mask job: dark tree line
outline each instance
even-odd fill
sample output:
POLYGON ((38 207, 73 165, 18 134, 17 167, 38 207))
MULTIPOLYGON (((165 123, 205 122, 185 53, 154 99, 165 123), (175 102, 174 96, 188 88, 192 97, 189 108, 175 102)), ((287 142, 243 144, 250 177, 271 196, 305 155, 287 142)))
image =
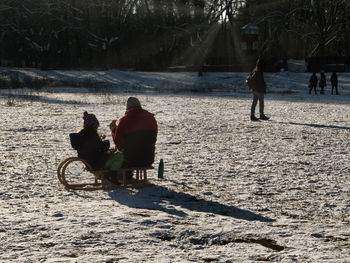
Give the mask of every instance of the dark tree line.
POLYGON ((245 59, 240 52, 241 34, 241 27, 249 23, 253 23, 259 26, 259 55, 294 58, 302 59, 313 54, 325 55, 342 52, 349 52, 349 41, 348 36, 350 19, 349 4, 347 0, 319 1, 288 0, 269 1, 253 0, 22 0, 21 0, 0 0, 0 58, 3 65, 38 67, 45 69, 56 68, 128 68, 157 70, 179 65, 190 65, 197 71, 205 64, 236 64, 245 59))
POLYGON ((350 55, 350 49, 348 35, 350 31, 350 2, 347 0, 335 0, 331 1, 323 0, 293 0, 287 1, 283 0, 277 1, 246 0, 247 6, 242 15, 243 19, 248 18, 256 23, 261 28, 260 37, 260 49, 266 52, 272 52, 277 48, 284 51, 288 58, 306 58, 312 56, 327 56, 350 55))

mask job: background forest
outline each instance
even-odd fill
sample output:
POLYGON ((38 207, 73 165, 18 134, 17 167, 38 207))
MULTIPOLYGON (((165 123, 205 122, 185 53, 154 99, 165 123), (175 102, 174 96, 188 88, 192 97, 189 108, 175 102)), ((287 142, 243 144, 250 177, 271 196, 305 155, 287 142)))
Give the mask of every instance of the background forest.
POLYGON ((239 70, 243 62, 251 61, 257 56, 280 59, 305 59, 311 56, 349 56, 350 2, 346 0, 272 0, 97 0, 0 0, 0 61, 2 66, 38 67, 42 69, 65 68, 130 68, 144 70, 165 70, 175 66, 185 66, 189 69, 197 70, 205 65, 239 65, 234 69, 239 70), (257 53, 245 58, 241 50, 242 34, 242 27, 251 23, 259 28, 257 53))

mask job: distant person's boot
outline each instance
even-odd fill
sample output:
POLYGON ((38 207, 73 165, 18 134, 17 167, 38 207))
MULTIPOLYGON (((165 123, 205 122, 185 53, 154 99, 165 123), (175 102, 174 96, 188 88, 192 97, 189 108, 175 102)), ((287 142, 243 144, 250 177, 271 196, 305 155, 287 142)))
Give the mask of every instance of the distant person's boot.
POLYGON ((260 114, 260 120, 268 120, 271 119, 263 114, 260 114))
POLYGON ((258 121, 260 120, 253 115, 251 115, 251 119, 250 117, 251 121, 258 121))

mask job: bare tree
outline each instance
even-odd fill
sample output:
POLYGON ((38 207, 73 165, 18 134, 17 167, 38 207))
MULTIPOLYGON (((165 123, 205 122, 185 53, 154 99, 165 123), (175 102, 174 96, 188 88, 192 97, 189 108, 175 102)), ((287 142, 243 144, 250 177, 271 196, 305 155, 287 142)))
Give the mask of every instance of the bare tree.
MULTIPOLYGON (((349 22, 349 11, 350 3, 345 0, 337 0, 331 1, 321 0, 301 1, 297 0, 291 1, 267 1, 263 4, 257 5, 254 0, 250 0, 249 2, 253 15, 253 21, 260 26, 263 25, 265 29, 264 42, 264 46, 271 45, 268 43, 278 40, 282 40, 286 33, 289 35, 293 35, 305 42, 305 48, 310 47, 310 50, 305 54, 308 56, 317 54, 323 56, 327 50, 331 50, 328 46, 337 41, 344 39, 343 34, 344 30, 349 22)), ((286 45, 291 41, 285 40, 286 45)))

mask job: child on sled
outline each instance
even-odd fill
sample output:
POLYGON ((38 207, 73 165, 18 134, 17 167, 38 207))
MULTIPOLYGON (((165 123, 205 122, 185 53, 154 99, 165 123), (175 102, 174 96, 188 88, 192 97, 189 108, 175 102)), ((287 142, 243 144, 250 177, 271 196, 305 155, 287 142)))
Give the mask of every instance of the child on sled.
POLYGON ((104 136, 100 136, 98 133, 99 122, 94 114, 89 114, 86 110, 83 114, 83 128, 76 133, 69 134, 71 143, 73 149, 77 150, 78 157, 83 159, 89 163, 94 170, 108 169, 106 170, 116 171, 122 166, 123 162, 123 157, 122 153, 118 152, 114 153, 113 151, 109 149, 110 145, 109 140, 105 140, 104 136))

